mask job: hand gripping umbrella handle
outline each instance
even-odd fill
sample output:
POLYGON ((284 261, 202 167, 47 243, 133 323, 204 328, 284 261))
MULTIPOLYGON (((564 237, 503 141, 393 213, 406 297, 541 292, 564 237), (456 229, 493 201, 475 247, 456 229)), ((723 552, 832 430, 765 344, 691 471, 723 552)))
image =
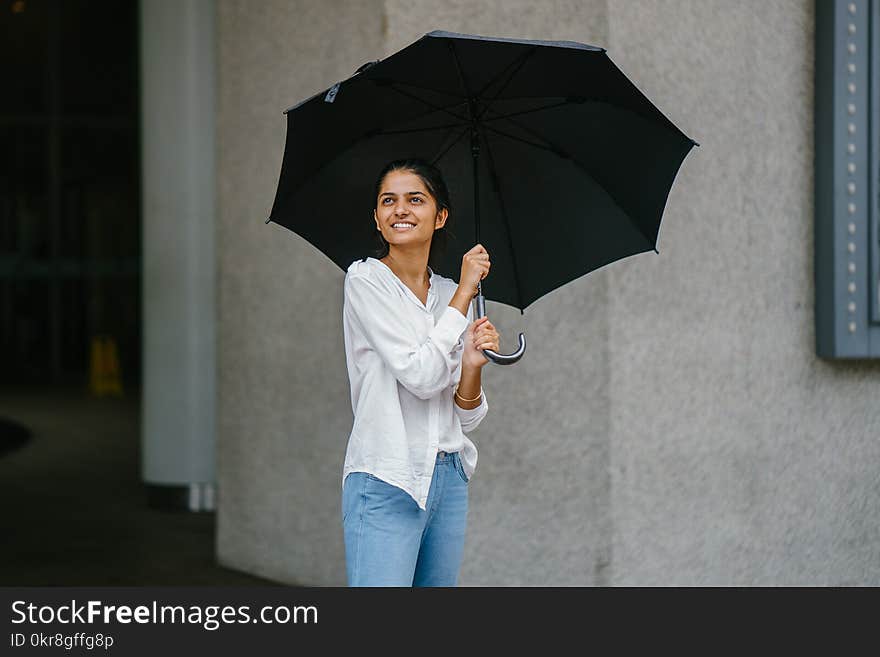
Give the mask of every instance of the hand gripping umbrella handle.
MULTIPOLYGON (((526 348, 526 341, 523 333, 519 333, 519 347, 514 353, 506 355, 497 353, 493 350, 485 349, 480 351, 491 361, 500 365, 509 365, 515 363, 520 360, 524 353, 526 348)), ((476 297, 477 318, 485 316, 485 300, 480 290, 476 297)))

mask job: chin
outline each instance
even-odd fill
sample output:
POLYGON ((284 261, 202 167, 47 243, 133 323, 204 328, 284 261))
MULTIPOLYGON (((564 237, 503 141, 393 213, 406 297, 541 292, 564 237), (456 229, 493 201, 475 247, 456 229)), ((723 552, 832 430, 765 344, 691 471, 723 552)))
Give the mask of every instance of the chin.
POLYGON ((429 238, 422 237, 417 235, 407 236, 399 235, 394 235, 392 239, 386 239, 389 243, 396 244, 421 243, 429 240, 429 238))

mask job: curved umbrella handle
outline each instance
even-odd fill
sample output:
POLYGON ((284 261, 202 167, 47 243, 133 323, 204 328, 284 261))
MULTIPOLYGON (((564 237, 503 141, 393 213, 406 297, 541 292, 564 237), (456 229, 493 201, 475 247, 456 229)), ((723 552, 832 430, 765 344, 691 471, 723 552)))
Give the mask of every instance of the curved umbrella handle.
MULTIPOLYGON (((486 349, 480 351, 491 361, 500 365, 509 365, 515 363, 520 360, 524 353, 526 348, 526 341, 523 333, 519 333, 519 347, 514 353, 506 355, 497 353, 493 350, 486 349)), ((476 302, 477 318, 485 316, 485 300, 480 291, 476 297, 476 302)))

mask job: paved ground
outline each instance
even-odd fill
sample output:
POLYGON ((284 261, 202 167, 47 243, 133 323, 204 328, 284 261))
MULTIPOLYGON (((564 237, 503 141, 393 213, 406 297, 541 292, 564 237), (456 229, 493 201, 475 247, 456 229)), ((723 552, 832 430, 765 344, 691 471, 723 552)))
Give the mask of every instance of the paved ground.
POLYGON ((23 446, 0 451, 0 585, 58 586, 87 585, 129 586, 148 585, 264 585, 279 584, 218 566, 214 558, 214 513, 163 512, 146 506, 146 493, 140 477, 139 395, 136 391, 126 399, 91 398, 84 389, 0 389, 0 416, 26 426, 33 435, 23 446))

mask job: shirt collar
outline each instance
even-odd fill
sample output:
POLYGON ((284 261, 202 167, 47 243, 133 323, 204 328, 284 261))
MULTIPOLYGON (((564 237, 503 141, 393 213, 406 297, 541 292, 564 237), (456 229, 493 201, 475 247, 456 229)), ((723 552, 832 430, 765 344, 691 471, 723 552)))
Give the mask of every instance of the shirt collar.
POLYGON ((410 288, 406 286, 392 270, 383 261, 369 256, 367 260, 375 263, 374 268, 377 267, 381 270, 386 272, 408 293, 412 300, 416 302, 419 307, 424 310, 430 310, 432 298, 436 297, 437 280, 437 276, 433 270, 428 266, 430 274, 429 281, 430 283, 428 291, 427 303, 423 305, 410 288))

